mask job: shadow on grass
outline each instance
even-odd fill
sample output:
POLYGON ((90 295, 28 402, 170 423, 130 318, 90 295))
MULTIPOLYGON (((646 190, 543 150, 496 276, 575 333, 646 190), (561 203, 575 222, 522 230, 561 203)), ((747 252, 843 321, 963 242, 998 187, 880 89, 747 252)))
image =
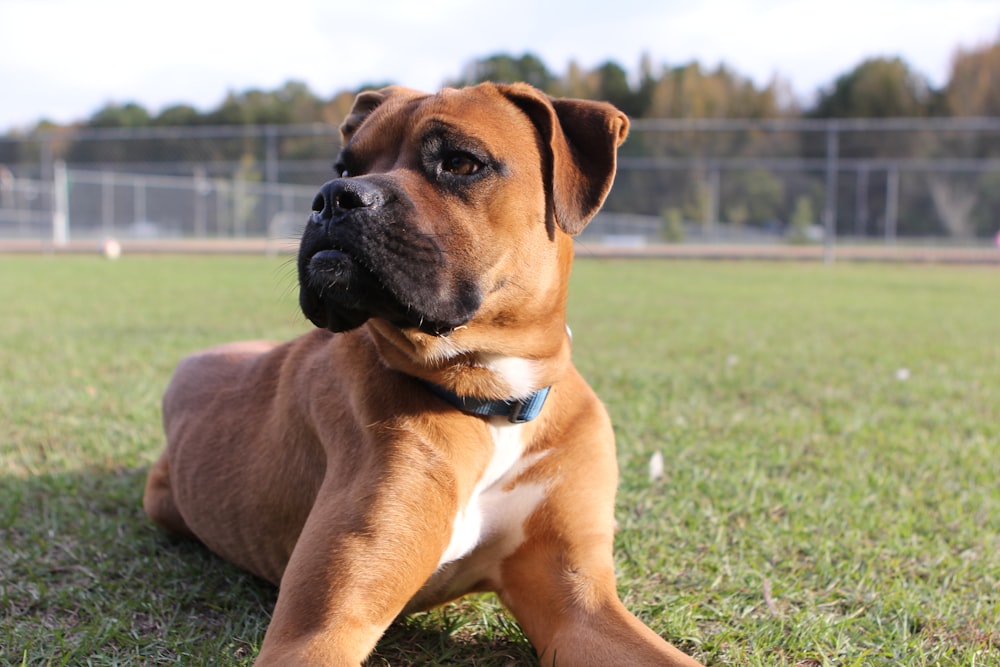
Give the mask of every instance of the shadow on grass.
MULTIPOLYGON (((487 633, 475 634, 464 629, 448 629, 448 620, 442 618, 442 612, 435 612, 397 620, 386 632, 372 656, 365 663, 365 667, 383 667, 401 665, 463 665, 468 666, 483 665, 500 666, 537 664, 535 653, 526 639, 518 641, 505 634, 487 633)), ((520 635, 520 630, 514 627, 512 635, 520 635)))
MULTIPOLYGON (((27 477, 0 476, 0 664, 132 664, 143 665, 180 664, 251 665, 263 638, 277 594, 274 587, 213 555, 199 543, 169 537, 150 522, 140 507, 146 469, 88 470, 27 477)), ((480 665, 529 664, 535 661, 533 651, 514 626, 484 633, 468 631, 491 607, 456 605, 457 611, 437 611, 397 621, 388 631, 367 665, 431 664, 480 665)))

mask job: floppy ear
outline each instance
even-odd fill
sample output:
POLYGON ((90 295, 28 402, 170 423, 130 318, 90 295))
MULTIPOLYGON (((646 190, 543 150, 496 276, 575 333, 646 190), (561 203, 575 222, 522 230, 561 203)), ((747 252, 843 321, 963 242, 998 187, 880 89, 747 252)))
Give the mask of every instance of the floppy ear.
POLYGON ((389 86, 376 91, 364 91, 357 95, 351 110, 340 126, 341 139, 344 145, 348 142, 366 118, 378 107, 389 98, 398 96, 415 97, 423 96, 427 94, 399 86, 389 86))
POLYGON ((556 222, 568 234, 577 235, 601 207, 612 185, 616 169, 617 149, 627 137, 629 121, 626 115, 608 103, 573 99, 552 99, 527 84, 498 85, 499 91, 525 112, 540 132, 543 142, 543 169, 546 180, 546 190, 556 222))

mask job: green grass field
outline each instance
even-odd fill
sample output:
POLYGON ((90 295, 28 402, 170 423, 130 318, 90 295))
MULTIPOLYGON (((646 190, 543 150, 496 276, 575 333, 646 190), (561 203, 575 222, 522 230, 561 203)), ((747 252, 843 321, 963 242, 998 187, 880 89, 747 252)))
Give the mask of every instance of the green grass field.
MULTIPOLYGON (((915 266, 581 261, 576 264, 570 310, 577 364, 606 401, 616 423, 621 471, 616 549, 620 588, 627 605, 668 639, 711 665, 1000 665, 1000 272, 994 269, 915 266), (664 476, 651 482, 647 463, 656 451, 665 458, 664 476)), ((251 337, 289 338, 308 327, 297 310, 293 267, 287 260, 250 257, 127 257, 115 263, 90 257, 0 257, 0 665, 249 665, 260 645, 276 592, 193 544, 169 539, 147 521, 139 505, 146 468, 162 448, 158 401, 175 361, 190 351, 218 342, 251 337)), ((481 596, 394 624, 369 664, 529 665, 534 652, 491 596, 481 596)))

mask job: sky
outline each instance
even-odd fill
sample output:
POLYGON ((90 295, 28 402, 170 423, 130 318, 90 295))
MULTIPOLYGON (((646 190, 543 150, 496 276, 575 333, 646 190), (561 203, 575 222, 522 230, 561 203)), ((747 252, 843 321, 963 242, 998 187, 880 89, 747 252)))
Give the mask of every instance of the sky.
POLYGON ((498 53, 535 53, 555 74, 562 74, 571 60, 588 69, 612 59, 632 73, 645 53, 655 65, 677 66, 696 60, 709 68, 723 63, 762 86, 777 75, 789 82, 802 103, 869 56, 899 56, 936 86, 944 84, 956 48, 972 48, 1000 38, 1000 1, 991 0, 587 0, 548 3, 543 0, 349 0, 281 0, 269 2, 198 0, 145 3, 132 0, 0 0, 0 131, 30 127, 43 118, 62 123, 84 120, 107 103, 137 102, 154 113, 173 104, 191 104, 203 112, 218 106, 229 91, 277 88, 289 80, 303 81, 322 98, 367 83, 393 82, 428 91, 460 76, 464 64, 498 53))

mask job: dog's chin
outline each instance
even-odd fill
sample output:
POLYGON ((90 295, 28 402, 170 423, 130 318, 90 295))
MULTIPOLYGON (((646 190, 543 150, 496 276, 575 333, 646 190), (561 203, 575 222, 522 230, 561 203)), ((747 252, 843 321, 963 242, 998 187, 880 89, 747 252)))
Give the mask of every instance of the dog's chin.
POLYGON ((337 332, 349 331, 363 324, 371 316, 362 305, 363 301, 356 286, 358 268, 349 256, 337 249, 320 250, 308 258, 300 258, 300 306, 303 313, 315 326, 337 332))
POLYGON ((303 262, 300 268, 300 304, 303 314, 316 326, 337 333, 351 330, 360 326, 372 317, 378 317, 402 329, 415 329, 432 336, 446 336, 469 321, 475 313, 475 308, 459 308, 455 313, 445 317, 432 315, 392 294, 375 275, 344 252, 332 249, 317 252, 303 262))

